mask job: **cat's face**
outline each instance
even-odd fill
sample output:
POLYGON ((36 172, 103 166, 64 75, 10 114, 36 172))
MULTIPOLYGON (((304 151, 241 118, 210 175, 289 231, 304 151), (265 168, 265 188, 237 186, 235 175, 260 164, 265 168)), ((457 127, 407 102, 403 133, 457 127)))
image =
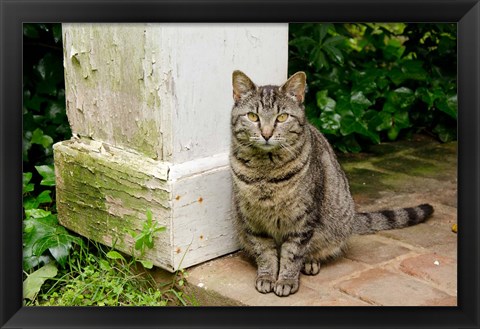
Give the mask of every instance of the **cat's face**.
POLYGON ((232 75, 234 104, 232 111, 232 133, 239 143, 245 146, 250 146, 256 149, 270 152, 279 149, 286 148, 294 144, 302 133, 305 122, 305 117, 303 104, 305 89, 306 78, 303 72, 296 73, 281 86, 256 86, 243 72, 235 71, 232 75))

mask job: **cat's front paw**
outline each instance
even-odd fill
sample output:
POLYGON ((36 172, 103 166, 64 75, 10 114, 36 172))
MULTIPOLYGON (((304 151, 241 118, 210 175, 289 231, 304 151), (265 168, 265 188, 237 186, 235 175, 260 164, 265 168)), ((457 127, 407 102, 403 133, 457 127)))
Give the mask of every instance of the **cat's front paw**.
POLYGON ((275 283, 275 287, 274 291, 277 296, 285 297, 298 291, 299 286, 299 282, 298 278, 296 279, 280 279, 275 283))
POLYGON ((272 276, 258 276, 256 280, 256 290, 262 293, 268 293, 272 291, 275 285, 275 283, 276 279, 272 276))
POLYGON ((315 275, 319 273, 320 271, 320 261, 312 260, 305 260, 302 270, 302 274, 303 273, 307 275, 315 275))

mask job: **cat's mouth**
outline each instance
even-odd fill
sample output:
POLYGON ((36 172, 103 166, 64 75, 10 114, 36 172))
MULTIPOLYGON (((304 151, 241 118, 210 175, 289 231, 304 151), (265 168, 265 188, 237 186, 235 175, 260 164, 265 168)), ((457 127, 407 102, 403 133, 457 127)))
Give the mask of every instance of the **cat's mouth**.
POLYGON ((279 147, 279 145, 277 142, 273 141, 264 141, 262 142, 257 142, 256 145, 259 148, 266 151, 270 151, 274 149, 279 147))
POLYGON ((258 149, 265 151, 270 152, 281 147, 281 140, 280 140, 276 138, 272 138, 267 140, 262 138, 251 138, 250 140, 252 144, 251 145, 258 149))

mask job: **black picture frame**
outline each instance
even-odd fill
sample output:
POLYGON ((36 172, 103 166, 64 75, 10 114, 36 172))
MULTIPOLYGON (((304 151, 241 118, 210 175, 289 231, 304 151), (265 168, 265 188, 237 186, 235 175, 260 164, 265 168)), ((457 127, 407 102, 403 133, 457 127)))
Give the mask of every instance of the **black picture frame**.
POLYGON ((479 105, 480 83, 480 5, 478 0, 382 0, 289 0, 231 1, 217 0, 95 1, 83 0, 69 1, 47 0, 0 0, 1 48, 0 61, 1 68, 0 153, 0 324, 1 328, 228 328, 294 328, 301 327, 330 328, 389 327, 479 328, 479 227, 480 181, 479 171, 480 109, 479 105), (458 289, 458 307, 374 307, 364 308, 342 307, 249 307, 218 307, 120 308, 22 307, 22 161, 22 24, 28 22, 160 22, 458 22, 458 102, 459 106, 458 125, 458 220, 459 224, 458 289))

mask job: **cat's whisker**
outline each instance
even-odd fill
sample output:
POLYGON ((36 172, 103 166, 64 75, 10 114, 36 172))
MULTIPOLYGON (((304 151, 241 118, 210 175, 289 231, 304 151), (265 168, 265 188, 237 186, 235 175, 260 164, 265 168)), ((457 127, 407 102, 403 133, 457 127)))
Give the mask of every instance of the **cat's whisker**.
POLYGON ((281 143, 278 145, 280 145, 282 149, 288 152, 293 156, 295 157, 296 156, 295 152, 293 152, 289 146, 284 144, 285 143, 281 143))

